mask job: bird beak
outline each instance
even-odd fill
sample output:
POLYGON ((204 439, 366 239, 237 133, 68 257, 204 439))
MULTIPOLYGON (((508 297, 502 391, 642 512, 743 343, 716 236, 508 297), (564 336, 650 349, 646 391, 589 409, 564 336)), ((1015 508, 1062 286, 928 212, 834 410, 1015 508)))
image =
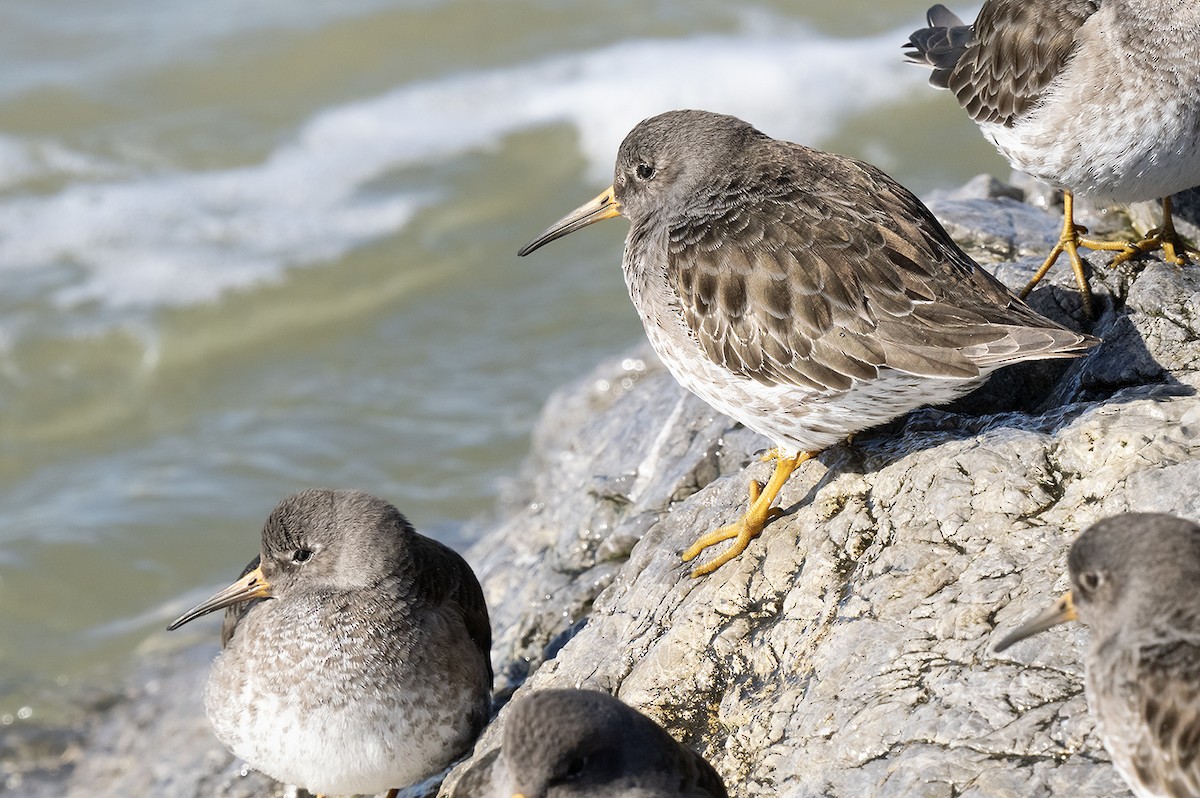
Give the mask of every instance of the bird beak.
POLYGON ((620 215, 620 204, 615 197, 614 188, 611 186, 595 198, 574 210, 552 225, 538 237, 519 250, 517 256, 524 256, 550 242, 596 222, 620 215))
POLYGON ((264 576, 260 565, 235 582, 185 613, 167 627, 168 631, 173 630, 193 620, 211 612, 239 603, 259 598, 268 598, 272 596, 270 585, 264 576))
POLYGON ((995 653, 1001 652, 1017 642, 1064 622, 1076 620, 1077 616, 1071 592, 1067 591, 1050 609, 1022 625, 999 642, 994 648, 995 653))

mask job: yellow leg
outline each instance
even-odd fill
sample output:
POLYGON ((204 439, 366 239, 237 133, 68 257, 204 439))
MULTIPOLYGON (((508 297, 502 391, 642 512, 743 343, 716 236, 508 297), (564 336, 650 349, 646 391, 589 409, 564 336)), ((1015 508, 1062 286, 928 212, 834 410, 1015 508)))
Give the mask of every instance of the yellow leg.
POLYGON ((1171 198, 1169 196, 1162 199, 1163 221, 1160 226, 1148 231, 1146 238, 1133 244, 1128 250, 1116 256, 1109 265, 1113 267, 1135 256, 1161 248, 1166 262, 1179 266, 1187 265, 1189 254, 1196 258, 1200 253, 1188 249, 1174 228, 1171 198))
POLYGON ((1093 318, 1092 298, 1083 263, 1078 251, 1079 245, 1098 250, 1119 250, 1123 253, 1131 249, 1130 245, 1120 242, 1110 242, 1096 241, 1081 238, 1081 234, 1087 232, 1086 228, 1075 224, 1073 218, 1073 194, 1069 191, 1064 191, 1064 221, 1059 241, 1029 283, 1019 294, 1020 298, 1025 298, 1050 269, 1064 251, 1070 260, 1077 284, 1081 294, 1085 315, 1089 318, 1093 318))
POLYGON ((753 480, 749 486, 749 506, 745 514, 732 524, 705 534, 695 541, 682 555, 683 562, 691 561, 707 548, 730 539, 735 539, 734 544, 716 558, 694 569, 690 575, 695 578, 712 572, 744 551, 752 540, 760 534, 767 523, 782 514, 782 510, 772 506, 781 489, 794 470, 802 463, 816 456, 820 452, 803 452, 791 457, 784 457, 776 450, 772 450, 764 456, 763 461, 775 460, 775 470, 765 487, 753 480))
POLYGON ((397 798, 399 792, 399 788, 392 788, 385 794, 385 798, 397 798))

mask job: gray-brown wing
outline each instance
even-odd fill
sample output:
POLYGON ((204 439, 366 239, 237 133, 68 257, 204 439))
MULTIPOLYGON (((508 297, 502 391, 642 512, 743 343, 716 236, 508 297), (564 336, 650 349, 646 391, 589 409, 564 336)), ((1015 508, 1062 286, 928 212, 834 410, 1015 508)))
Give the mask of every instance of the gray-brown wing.
POLYGON ((451 607, 461 615, 469 636, 478 648, 486 662, 489 681, 493 676, 490 658, 492 635, 487 607, 481 586, 473 571, 461 555, 437 541, 417 535, 413 542, 416 577, 422 584, 422 594, 429 600, 431 607, 451 607))
POLYGON ((987 0, 974 23, 968 29, 942 6, 931 7, 929 14, 930 27, 914 33, 907 45, 909 60, 927 63, 934 68, 931 83, 952 90, 961 105, 976 122, 1009 124, 1036 103, 1073 53, 1078 30, 1099 7, 1097 0, 987 0))
POLYGON ((1072 356, 1094 344, 1095 339, 1066 330, 1032 311, 962 252, 919 199, 875 167, 851 159, 777 141, 781 149, 760 174, 746 177, 736 196, 717 204, 705 221, 670 231, 666 274, 678 297, 686 324, 708 357, 734 372, 767 384, 789 384, 824 390, 846 390, 857 380, 873 380, 883 366, 921 376, 970 379, 980 375, 980 368, 1039 358, 1072 356))
POLYGON ((1132 748, 1134 773, 1150 791, 1175 798, 1192 798, 1200 794, 1200 646, 1182 642, 1160 648, 1154 658, 1145 659, 1138 682, 1145 687, 1137 693, 1142 697, 1141 716, 1143 723, 1138 740, 1132 748))

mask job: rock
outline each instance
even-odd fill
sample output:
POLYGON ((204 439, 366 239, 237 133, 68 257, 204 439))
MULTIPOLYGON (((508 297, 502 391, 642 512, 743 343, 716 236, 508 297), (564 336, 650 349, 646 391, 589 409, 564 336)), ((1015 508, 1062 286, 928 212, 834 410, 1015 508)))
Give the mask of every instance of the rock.
MULTIPOLYGON (((585 685, 605 689, 645 711, 713 762, 738 796, 1047 795, 1106 796, 1126 792, 1093 732, 1082 691, 1082 634, 1075 628, 996 657, 988 649, 995 638, 1041 608, 1065 584, 1065 552, 1075 534, 1101 517, 1132 509, 1157 509, 1200 518, 1200 271, 1151 262, 1142 270, 1098 274, 1105 306, 1094 330, 1106 340, 1087 360, 1058 368, 1055 381, 1036 396, 1012 397, 987 385, 963 408, 927 409, 828 451, 791 478, 781 499, 787 509, 741 557, 708 577, 692 580, 678 555, 699 533, 731 521, 745 504, 746 480, 770 474, 752 455, 767 442, 715 416, 654 365, 631 373, 628 362, 650 359, 641 354, 607 364, 551 401, 535 435, 531 466, 504 522, 472 547, 500 630, 494 654, 508 689, 532 671, 523 689, 585 685), (1012 408, 1054 399, 1039 415, 1012 408), (633 374, 638 378, 627 390, 612 389, 633 374)), ((1028 252, 1028 230, 1046 230, 1034 249, 1057 236, 1058 219, 1007 199, 948 198, 934 206, 972 251, 1028 252)), ((1080 316, 1069 269, 1061 267, 1031 301, 1059 320, 1080 316)), ((1023 286, 1044 252, 999 270, 1011 286, 1023 286)), ((486 758, 498 743, 503 712, 476 747, 476 759, 486 758)), ((440 794, 463 798, 454 786, 471 762, 452 773, 440 794)))
MULTIPOLYGON (((748 479, 765 479, 771 468, 755 456, 767 443, 681 390, 645 347, 608 362, 551 398, 534 433, 530 456, 468 556, 484 584, 494 628, 499 704, 517 690, 584 685, 608 690, 652 717, 711 761, 737 796, 1107 796, 1126 793, 1092 729, 1082 689, 1083 632, 1070 626, 1037 636, 998 657, 989 646, 1065 588, 1065 554, 1076 533, 1102 517, 1128 510, 1160 510, 1200 519, 1200 268, 1177 269, 1152 259, 1112 272, 1095 255, 1099 314, 1093 331, 1106 340, 1085 360, 1003 372, 976 393, 949 407, 921 410, 829 450, 797 471, 781 496, 786 510, 742 556, 705 578, 691 579, 678 554, 701 533, 732 520, 744 507, 748 479)), ((198 697, 211 644, 148 660, 135 687, 81 730, 69 763, 26 771, 27 794, 284 795, 228 758, 206 729, 198 697)), ((947 226, 981 261, 1009 252, 997 271, 1012 287, 1023 285, 1059 219, 984 188, 934 204, 947 226)), ((1030 300, 1044 313, 1077 326, 1081 315, 1069 268, 1059 267, 1030 300)), ((457 785, 475 764, 494 755, 505 716, 502 710, 467 759, 444 780, 406 793, 469 798, 457 785)))

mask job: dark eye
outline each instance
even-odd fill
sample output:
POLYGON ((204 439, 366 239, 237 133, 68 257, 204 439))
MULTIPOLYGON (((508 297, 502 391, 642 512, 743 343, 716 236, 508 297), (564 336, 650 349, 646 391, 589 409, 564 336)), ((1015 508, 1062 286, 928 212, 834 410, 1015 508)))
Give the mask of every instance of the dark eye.
POLYGON ((1083 593, 1092 593, 1102 584, 1102 577, 1100 573, 1096 572, 1083 572, 1079 578, 1079 586, 1083 593))
POLYGON ((642 180, 649 180, 653 178, 656 170, 652 165, 642 162, 637 165, 636 172, 637 177, 642 180))
POLYGON ((292 563, 301 564, 309 560, 312 556, 314 552, 312 550, 301 548, 293 552, 292 559, 292 563))
POLYGON ((562 783, 578 780, 584 773, 588 763, 587 757, 583 756, 576 756, 569 761, 566 768, 555 781, 557 783, 562 783))

